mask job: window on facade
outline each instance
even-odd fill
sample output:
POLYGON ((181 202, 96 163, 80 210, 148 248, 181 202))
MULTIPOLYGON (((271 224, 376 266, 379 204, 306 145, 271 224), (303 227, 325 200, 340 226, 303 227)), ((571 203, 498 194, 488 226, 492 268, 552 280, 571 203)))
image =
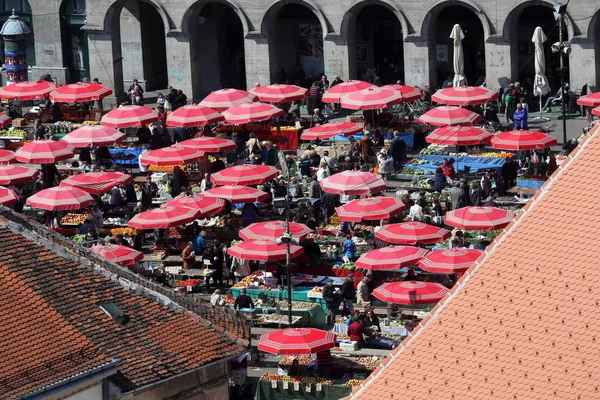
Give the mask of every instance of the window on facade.
POLYGON ((86 5, 85 0, 69 0, 66 6, 66 14, 85 14, 86 10, 86 5))
POLYGON ((27 1, 28 0, 0 0, 2 4, 1 10, 4 12, 10 12, 14 9, 16 13, 31 13, 31 9, 27 1))

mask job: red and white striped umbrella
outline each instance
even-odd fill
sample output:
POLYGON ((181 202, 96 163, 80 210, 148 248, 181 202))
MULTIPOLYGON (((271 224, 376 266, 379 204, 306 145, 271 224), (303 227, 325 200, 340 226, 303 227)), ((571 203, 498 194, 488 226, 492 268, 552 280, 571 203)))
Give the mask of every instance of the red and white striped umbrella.
POLYGON ((525 130, 512 130, 498 133, 491 138, 491 144, 493 148, 508 150, 530 150, 547 148, 557 144, 557 139, 549 135, 542 132, 525 130))
POLYGON ((54 90, 56 86, 54 83, 45 81, 39 81, 35 82, 19 82, 0 88, 0 99, 18 99, 23 101, 30 100, 36 100, 44 98, 44 96, 54 90))
POLYGON ((12 118, 10 117, 5 113, 0 113, 0 128, 4 128, 12 124, 12 118))
POLYGON ((126 135, 116 129, 100 125, 83 125, 71 132, 61 139, 69 145, 73 147, 103 146, 111 146, 121 142, 126 139, 126 135))
POLYGON ((261 86, 251 89, 250 92, 256 95, 260 101, 273 103, 287 102, 304 99, 307 95, 308 89, 294 85, 276 84, 265 86, 261 86))
POLYGON ((591 93, 587 95, 579 97, 577 100, 577 104, 582 106, 591 107, 595 107, 600 106, 600 92, 594 92, 596 93, 591 93))
POLYGON ((448 293, 449 289, 439 283, 429 282, 403 281, 405 282, 396 282, 384 283, 373 291, 373 295, 378 299, 387 303, 411 305, 418 304, 430 304, 438 302, 448 293))
POLYGON ((204 157, 204 153, 195 149, 178 145, 168 147, 149 151, 141 157, 140 162, 145 165, 164 166, 178 166, 196 162, 204 157))
POLYGON ((198 218, 212 215, 221 212, 226 205, 225 200, 215 197, 206 196, 201 194, 190 196, 179 196, 166 203, 166 206, 189 208, 200 211, 198 218))
POLYGON ((148 107, 133 105, 125 105, 110 111, 103 116, 100 123, 102 125, 118 129, 120 128, 139 127, 143 125, 148 125, 154 122, 158 121, 158 116, 155 111, 148 107))
POLYGON ((145 211, 136 215, 129 221, 128 225, 131 227, 141 229, 153 229, 168 228, 172 226, 176 226, 189 223, 197 219, 200 214, 200 210, 182 207, 174 207, 166 206, 145 211))
POLYGON ((7 206, 15 203, 18 201, 18 197, 16 193, 12 190, 4 187, 0 187, 0 204, 3 205, 7 206))
POLYGON ((385 182, 375 174, 369 172, 353 171, 344 171, 323 179, 320 183, 321 188, 326 192, 335 194, 358 195, 378 193, 385 190, 386 186, 385 182))
POLYGON ((203 126, 214 123, 223 121, 224 117, 219 112, 212 108, 194 104, 179 107, 179 108, 167 116, 166 124, 170 127, 182 127, 186 128, 190 127, 203 126))
POLYGON ((389 218, 402 212, 406 207, 400 199, 391 197, 371 197, 373 198, 357 199, 335 209, 338 216, 341 221, 356 222, 360 222, 363 220, 379 220, 389 218))
POLYGON ((356 80, 348 80, 348 81, 338 84, 328 90, 322 97, 322 101, 328 103, 339 103, 341 96, 353 92, 366 89, 375 86, 370 83, 364 81, 356 80))
POLYGON ((49 140, 39 140, 27 143, 22 147, 16 151, 15 156, 16 160, 23 163, 32 163, 36 164, 53 163, 63 160, 73 158, 74 154, 70 146, 66 142, 49 140))
MULTIPOLYGON (((240 237, 245 240, 275 240, 281 237, 286 231, 286 225, 284 221, 270 221, 266 222, 260 222, 251 224, 247 227, 239 232, 240 237)), ((294 222, 290 222, 290 233, 292 237, 302 239, 312 232, 310 228, 303 224, 294 222)))
POLYGON ((425 124, 428 124, 436 126, 459 125, 470 125, 480 120, 481 116, 464 108, 452 106, 439 106, 428 111, 418 118, 418 122, 425 124))
POLYGON ((402 102, 411 102, 422 98, 422 90, 419 88, 411 86, 395 84, 392 84, 383 86, 384 89, 390 89, 401 92, 402 98, 402 102))
POLYGON ((399 244, 422 245, 434 244, 446 240, 451 236, 451 232, 446 229, 430 225, 420 222, 405 222, 399 223, 384 225, 375 233, 375 237, 389 243, 399 244))
POLYGON ((95 253, 103 257, 120 265, 126 266, 127 265, 132 265, 139 261, 143 260, 144 254, 141 252, 125 246, 120 245, 108 244, 110 245, 95 246, 90 249, 95 253))
POLYGON ((429 253, 429 251, 421 248, 410 246, 390 246, 378 249, 367 252, 360 256, 356 263, 357 267, 375 271, 380 270, 392 270, 399 269, 405 266, 410 266, 417 265, 418 262, 429 253))
POLYGON ((278 176, 280 172, 278 169, 272 166, 249 164, 243 164, 226 168, 216 173, 212 174, 211 179, 216 185, 257 185, 272 180, 278 176))
POLYGON ((201 106, 209 107, 218 111, 222 111, 239 104, 255 101, 257 97, 256 95, 243 90, 226 88, 212 92, 200 102, 201 106))
POLYGON ((373 87, 342 95, 340 101, 342 108, 354 110, 370 110, 386 108, 395 104, 401 103, 403 99, 401 93, 397 91, 389 89, 384 89, 376 87, 373 87))
POLYGON ((250 122, 259 122, 268 120, 282 115, 284 111, 270 104, 256 102, 252 102, 248 103, 244 103, 233 106, 222 113, 228 123, 233 125, 249 123, 250 122))
POLYGON ((132 179, 131 175, 118 172, 88 172, 88 173, 73 175, 61 181, 59 186, 73 186, 95 195, 108 192, 117 185, 130 183, 132 179))
POLYGON ((17 183, 30 181, 36 178, 40 174, 39 170, 33 168, 29 168, 21 165, 0 165, 0 185, 8 185, 17 183))
MULTIPOLYGON (((274 241, 268 240, 252 240, 248 241, 244 241, 230 247, 227 251, 229 255, 242 259, 258 261, 269 261, 282 260, 286 259, 286 244, 278 244, 274 241)), ((290 247, 290 258, 292 259, 297 257, 303 253, 303 247, 291 244, 290 247)))
POLYGON ((15 162, 15 156, 13 151, 2 149, 0 149, 0 164, 7 164, 15 162))
POLYGON ((435 130, 426 137, 426 142, 440 145, 453 146, 463 146, 478 145, 489 141, 493 135, 493 134, 481 128, 469 126, 445 126, 435 130))
POLYGON ((221 138, 207 137, 197 137, 199 138, 190 139, 179 143, 180 146, 192 148, 193 149, 211 153, 218 153, 230 150, 235 150, 237 147, 236 143, 230 140, 221 138))
POLYGON ((335 333, 313 328, 288 328, 261 335, 258 345, 258 350, 269 353, 278 355, 289 354, 295 355, 317 353, 335 347, 336 337, 335 333))
POLYGON ((88 207, 94 204, 95 201, 90 194, 80 189, 73 187, 64 187, 54 187, 42 190, 27 198, 26 203, 32 207, 35 208, 51 211, 76 210, 88 207))
POLYGON ((336 136, 341 135, 349 136, 363 131, 364 127, 364 123, 348 122, 330 122, 306 130, 302 132, 300 139, 305 140, 314 140, 318 139, 323 140, 329 139, 336 136))
POLYGON ((48 97, 55 102, 85 102, 99 100, 113 93, 111 89, 99 83, 87 83, 77 82, 79 83, 65 85, 57 88, 52 91, 48 97))
POLYGON ((432 95, 432 101, 442 104, 450 105, 463 106, 488 103, 498 97, 498 92, 484 87, 476 86, 464 86, 460 87, 454 87, 439 89, 436 93, 432 95))
POLYGON ((505 227, 513 221, 514 217, 514 212, 494 207, 480 207, 471 206, 449 211, 446 215, 445 223, 450 226, 467 230, 497 230, 505 227))
POLYGON ((235 204, 259 202, 269 199, 269 194, 263 191, 246 186, 236 185, 227 185, 212 188, 202 193, 204 196, 216 197, 228 200, 235 204))
POLYGON ((430 252, 429 254, 419 261, 419 266, 428 272, 446 274, 463 273, 471 267, 483 252, 479 250, 460 248, 452 248, 443 250, 430 252))

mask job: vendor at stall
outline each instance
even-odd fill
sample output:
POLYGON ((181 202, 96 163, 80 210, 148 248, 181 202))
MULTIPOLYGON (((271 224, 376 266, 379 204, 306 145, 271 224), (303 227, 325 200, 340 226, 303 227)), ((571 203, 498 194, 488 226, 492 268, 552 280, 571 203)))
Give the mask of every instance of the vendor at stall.
POLYGON ((348 328, 348 333, 350 340, 358 342, 358 348, 364 347, 364 336, 370 337, 374 335, 370 330, 365 328, 361 323, 358 317, 353 317, 351 323, 348 328))
POLYGON ((345 256, 351 261, 355 259, 356 251, 356 246, 353 240, 352 239, 351 235, 347 235, 345 240, 342 246, 342 250, 345 256))
POLYGON ((193 249, 193 244, 192 242, 188 242, 187 246, 183 250, 181 255, 183 260, 183 268, 186 269, 191 269, 195 267, 195 253, 193 249))
POLYGON ((246 294, 246 289, 244 288, 240 290, 240 294, 236 299, 234 303, 234 310, 243 309, 249 309, 247 308, 255 309, 254 304, 251 298, 251 297, 246 294))
POLYGON ((373 327, 377 327, 378 332, 381 332, 380 322, 378 317, 375 315, 374 310, 370 308, 367 313, 365 319, 365 327, 368 328, 373 327))
POLYGON ((357 304, 362 307, 366 307, 370 306, 369 291, 368 282, 369 284, 369 277, 364 275, 363 279, 359 283, 357 287, 357 304))
POLYGON ((327 318, 327 323, 333 325, 335 322, 335 317, 339 312, 339 308, 341 301, 340 296, 336 293, 331 279, 327 279, 326 284, 322 291, 322 296, 326 304, 327 309, 327 313, 326 320, 327 318))
POLYGON ((316 359, 319 372, 319 377, 324 378, 328 378, 330 374, 331 355, 331 351, 328 349, 317 353, 317 357, 316 359))
POLYGON ((300 376, 301 374, 299 360, 296 358, 294 358, 290 367, 288 370, 288 376, 300 376))
POLYGON ((350 274, 344 282, 342 286, 341 293, 341 297, 345 305, 345 309, 346 309, 348 313, 352 313, 354 309, 353 302, 356 296, 356 290, 354 284, 354 275, 350 274))

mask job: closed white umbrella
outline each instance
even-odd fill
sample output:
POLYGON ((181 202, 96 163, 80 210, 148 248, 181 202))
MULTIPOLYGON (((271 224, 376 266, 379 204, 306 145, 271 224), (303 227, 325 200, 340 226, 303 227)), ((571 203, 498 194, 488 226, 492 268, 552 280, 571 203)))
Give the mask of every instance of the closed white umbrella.
POLYGON ((543 122, 548 121, 543 117, 542 110, 542 96, 548 93, 549 87, 547 79, 545 75, 546 69, 546 65, 544 49, 543 45, 547 38, 541 27, 539 26, 535 28, 532 39, 535 49, 535 74, 533 92, 534 96, 539 96, 540 108, 540 117, 535 119, 534 122, 543 122))
POLYGON ((455 24, 453 28, 451 33, 450 38, 454 40, 453 65, 455 74, 453 81, 453 87, 467 86, 467 81, 464 75, 464 55, 462 45, 462 41, 465 36, 459 24, 455 24))

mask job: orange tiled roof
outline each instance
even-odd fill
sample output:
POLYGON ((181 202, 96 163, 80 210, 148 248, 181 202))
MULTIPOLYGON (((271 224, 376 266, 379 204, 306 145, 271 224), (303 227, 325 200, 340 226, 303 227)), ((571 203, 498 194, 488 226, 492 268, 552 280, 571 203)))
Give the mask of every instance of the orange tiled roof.
POLYGON ((600 189, 597 185, 598 167, 600 163, 600 130, 597 126, 590 135, 535 196, 516 221, 511 224, 449 294, 432 310, 428 319, 402 343, 366 381, 351 394, 350 398, 363 400, 436 399, 600 399, 600 275, 599 260, 600 209, 596 204, 600 189))

